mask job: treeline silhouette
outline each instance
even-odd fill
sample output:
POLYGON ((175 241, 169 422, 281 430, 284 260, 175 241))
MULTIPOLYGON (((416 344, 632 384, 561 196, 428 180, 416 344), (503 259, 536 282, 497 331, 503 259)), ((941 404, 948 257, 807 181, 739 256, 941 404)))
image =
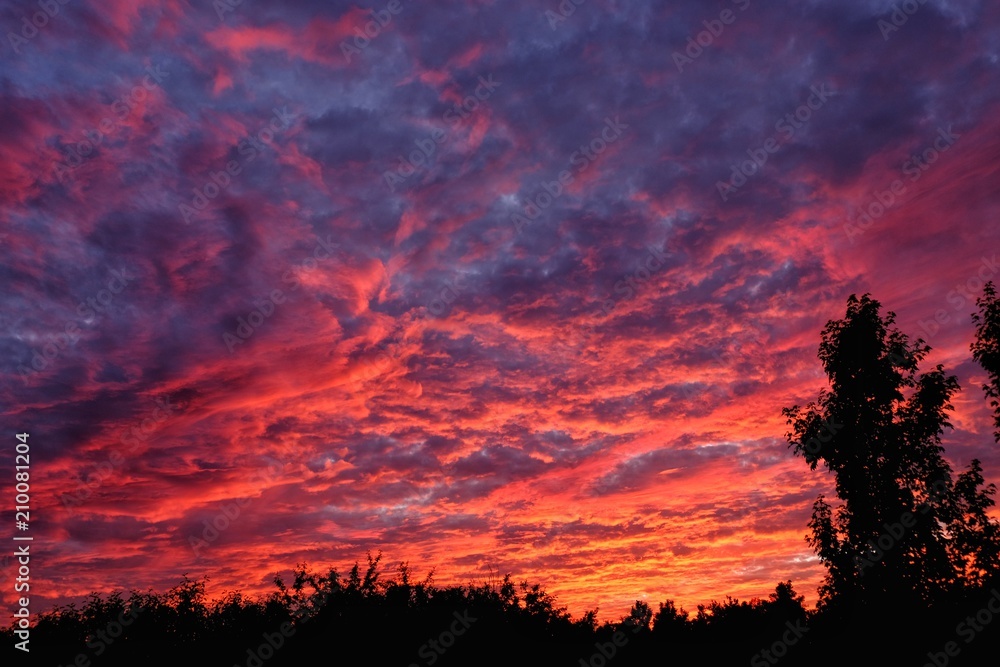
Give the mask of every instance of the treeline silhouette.
POLYGON ((94 594, 83 606, 67 605, 39 615, 31 635, 30 656, 12 648, 17 638, 6 630, 5 652, 17 661, 4 663, 63 666, 162 664, 166 658, 191 660, 197 665, 239 666, 332 664, 413 665, 581 665, 657 665, 685 661, 708 665, 738 665, 897 664, 922 665, 928 651, 943 652, 947 641, 961 643, 961 653, 947 664, 992 665, 1000 647, 995 626, 988 627, 968 645, 953 631, 959 622, 988 605, 987 591, 946 597, 930 609, 898 608, 885 615, 862 611, 853 619, 835 618, 805 607, 789 582, 781 582, 767 599, 713 601, 690 614, 667 600, 654 609, 640 600, 619 621, 598 623, 595 609, 575 619, 538 585, 514 584, 508 574, 498 581, 440 588, 427 579, 413 583, 404 564, 392 578, 380 578, 377 554, 362 571, 356 565, 345 579, 333 569, 322 575, 297 565, 291 587, 276 578, 277 590, 269 595, 249 597, 233 592, 216 601, 205 599, 205 580, 185 579, 166 593, 94 594))
MULTIPOLYGON (((81 606, 69 604, 38 615, 31 632, 29 665, 124 665, 184 658, 200 665, 255 667, 310 664, 435 665, 729 665, 995 665, 1000 651, 1000 525, 990 514, 997 487, 984 481, 978 459, 955 477, 940 445, 959 383, 939 365, 925 373, 918 370, 931 348, 920 337, 912 342, 870 296, 850 296, 845 318, 827 322, 818 354, 831 384, 809 405, 786 408, 788 446, 814 471, 821 466, 834 480, 838 503, 832 507, 822 495, 815 501, 808 539, 826 572, 816 609, 807 609, 789 581, 778 582, 767 599, 710 601, 689 612, 667 599, 654 607, 640 600, 619 620, 598 622, 596 609, 575 618, 538 584, 515 583, 509 574, 462 586, 435 586, 432 573, 417 582, 404 562, 388 577, 380 566, 381 552, 344 576, 332 569, 321 574, 297 563, 290 583, 276 577, 272 594, 250 597, 234 591, 217 600, 206 599, 206 581, 187 578, 167 592, 95 593, 81 606)), ((972 318, 977 328, 971 354, 987 374, 983 389, 993 411, 1000 442, 1000 307, 993 284, 987 283, 972 318)), ((15 649, 14 625, 3 631, 5 652, 23 660, 27 655, 15 649)))

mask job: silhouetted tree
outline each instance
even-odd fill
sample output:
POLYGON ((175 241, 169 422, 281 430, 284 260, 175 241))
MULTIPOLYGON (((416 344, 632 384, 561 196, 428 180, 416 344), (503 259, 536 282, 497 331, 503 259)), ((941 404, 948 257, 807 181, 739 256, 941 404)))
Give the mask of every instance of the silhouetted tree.
POLYGON ((881 315, 879 302, 865 295, 860 299, 850 296, 845 319, 827 322, 818 354, 830 381, 830 389, 821 391, 817 402, 782 410, 793 430, 785 436, 796 454, 803 456, 813 470, 822 462, 835 477, 836 494, 844 502, 834 510, 821 495, 814 504, 809 541, 828 571, 820 590, 821 605, 866 603, 931 605, 956 588, 976 585, 993 566, 996 526, 985 513, 991 504, 992 487, 983 488, 978 460, 952 485, 950 465, 944 460, 941 439, 958 385, 955 376, 946 375, 942 365, 918 375, 918 366, 931 349, 921 338, 913 342, 894 326, 895 314, 881 315))
POLYGON ((807 615, 804 603, 804 597, 796 594, 792 582, 788 581, 778 583, 774 592, 770 594, 767 605, 768 613, 782 622, 787 621, 804 621, 807 615))
POLYGON ((686 640, 689 627, 689 613, 682 608, 677 608, 673 600, 659 603, 659 609, 654 616, 652 629, 654 636, 663 641, 677 642, 686 640))
POLYGON ((979 312, 972 314, 972 320, 977 326, 975 342, 971 346, 973 357, 987 373, 989 381, 983 384, 983 389, 994 411, 995 440, 1000 443, 1000 306, 993 281, 985 284, 983 296, 975 301, 979 312))
POLYGON ((621 623, 630 629, 634 629, 636 634, 648 632, 650 630, 653 617, 653 611, 649 604, 643 601, 637 600, 631 609, 628 615, 622 618, 621 623))
POLYGON ((968 470, 959 475, 954 488, 953 501, 948 524, 950 537, 949 550, 952 560, 959 575, 971 587, 982 587, 1000 572, 1000 525, 987 514, 996 502, 990 497, 997 493, 994 483, 984 487, 981 463, 978 459, 973 459, 968 470))

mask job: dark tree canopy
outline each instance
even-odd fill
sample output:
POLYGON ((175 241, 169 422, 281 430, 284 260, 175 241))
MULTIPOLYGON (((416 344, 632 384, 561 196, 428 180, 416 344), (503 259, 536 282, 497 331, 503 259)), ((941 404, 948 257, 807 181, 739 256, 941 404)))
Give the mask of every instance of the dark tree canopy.
POLYGON ((971 346, 973 357, 987 373, 988 382, 983 384, 983 389, 994 411, 994 439, 1000 443, 1000 302, 997 298, 995 287, 991 281, 984 286, 984 295, 975 301, 979 312, 972 314, 972 320, 977 326, 975 342, 971 346))
POLYGON ((931 349, 921 338, 914 341, 895 327, 895 314, 880 312, 880 303, 869 296, 850 296, 845 317, 826 324, 818 354, 830 382, 830 390, 821 390, 817 402, 784 409, 791 431, 785 436, 796 454, 803 456, 813 471, 821 464, 834 475, 836 494, 843 504, 833 509, 821 495, 814 505, 809 541, 828 571, 821 593, 821 604, 907 603, 928 605, 948 591, 976 583, 996 570, 996 525, 987 515, 995 488, 983 486, 978 460, 953 484, 951 467, 944 457, 940 438, 949 424, 952 397, 959 389, 957 380, 940 365, 923 373, 918 368, 931 349))

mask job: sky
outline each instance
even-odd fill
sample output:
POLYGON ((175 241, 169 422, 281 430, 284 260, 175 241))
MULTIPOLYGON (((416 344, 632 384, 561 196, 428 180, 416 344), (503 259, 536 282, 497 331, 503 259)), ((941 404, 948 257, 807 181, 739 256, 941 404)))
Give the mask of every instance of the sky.
MULTIPOLYGON (((1000 460, 983 391, 984 372, 971 360, 974 302, 985 280, 1000 279, 1000 4, 976 0, 639 2, 626 0, 381 2, 73 0, 52 3, 0 2, 0 398, 3 489, 13 488, 15 433, 29 433, 33 611, 100 591, 171 587, 187 575, 209 578, 208 593, 273 591, 272 578, 299 563, 345 571, 369 551, 443 584, 481 582, 493 571, 541 584, 576 616, 598 607, 600 618, 617 619, 636 601, 674 600, 689 610, 712 599, 765 597, 787 578, 812 606, 824 571, 804 539, 814 499, 833 490, 831 477, 791 455, 781 408, 812 401, 827 384, 817 354, 823 326, 844 315, 848 296, 872 293, 904 332, 933 346, 925 371, 942 362, 962 386, 944 443, 956 472, 981 458, 987 481, 1000 482, 1000 460)), ((14 530, 13 493, 4 492, 3 522, 14 530)), ((13 607, 13 587, 4 585, 0 600, 13 607)))

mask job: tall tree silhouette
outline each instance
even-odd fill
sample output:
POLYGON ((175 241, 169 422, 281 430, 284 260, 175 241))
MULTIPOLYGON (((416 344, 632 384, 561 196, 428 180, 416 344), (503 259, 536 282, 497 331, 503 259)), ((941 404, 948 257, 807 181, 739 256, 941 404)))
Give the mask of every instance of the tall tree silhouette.
POLYGON ((982 386, 994 411, 995 440, 1000 443, 1000 306, 993 281, 985 284, 983 296, 975 301, 979 312, 972 314, 972 320, 977 326, 975 342, 971 346, 973 357, 984 369, 990 380, 982 386))
MULTIPOLYGON (((961 561, 966 569, 966 575, 972 580, 985 585, 991 577, 1000 576, 1000 524, 990 519, 987 512, 995 503, 991 497, 997 492, 994 483, 978 491, 983 484, 982 469, 979 459, 973 459, 969 470, 960 477, 956 485, 958 507, 955 534, 965 553, 972 553, 972 557, 961 561)), ((994 411, 994 440, 1000 444, 1000 305, 994 284, 990 281, 984 286, 983 295, 975 301, 979 312, 972 314, 972 320, 976 327, 975 341, 971 345, 973 357, 987 373, 988 380, 982 387, 994 411)), ((962 558, 963 554, 957 554, 955 558, 962 558)))
POLYGON ((821 463, 835 475, 836 494, 844 503, 834 510, 821 495, 814 505, 809 541, 828 570, 820 591, 821 604, 902 601, 927 603, 953 583, 954 571, 945 525, 954 518, 950 467, 943 457, 940 437, 948 423, 951 396, 959 389, 955 376, 946 375, 942 366, 918 375, 918 365, 931 349, 920 339, 913 343, 894 326, 895 313, 880 314, 880 303, 867 295, 848 298, 846 318, 827 322, 818 354, 831 385, 803 410, 798 405, 782 410, 792 430, 785 436, 796 454, 803 456, 813 470, 821 463))

